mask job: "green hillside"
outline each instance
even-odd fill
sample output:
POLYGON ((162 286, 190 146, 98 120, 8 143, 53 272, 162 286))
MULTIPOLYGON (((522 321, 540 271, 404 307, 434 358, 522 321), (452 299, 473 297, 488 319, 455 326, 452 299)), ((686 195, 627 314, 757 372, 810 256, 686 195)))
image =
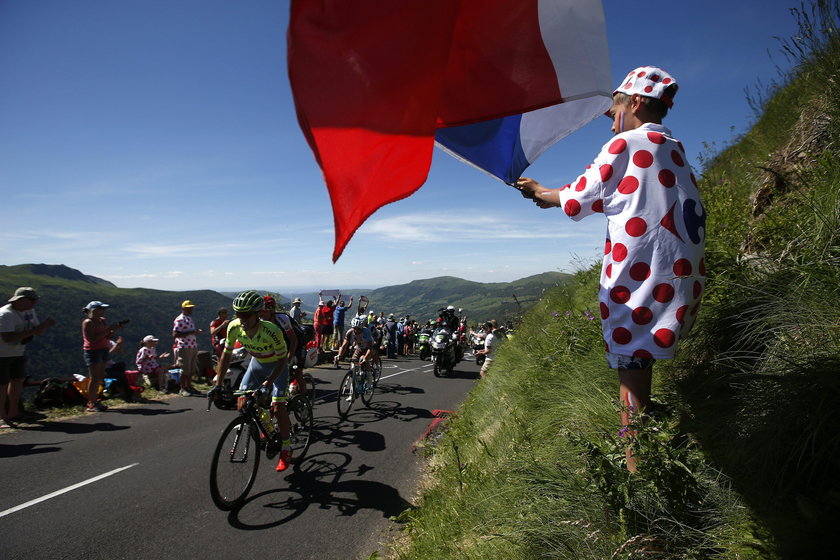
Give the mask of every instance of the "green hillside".
POLYGON ((470 321, 483 321, 494 318, 501 322, 512 321, 537 302, 545 290, 553 288, 568 281, 570 275, 557 272, 548 272, 507 283, 479 283, 448 276, 417 280, 404 284, 375 289, 366 294, 371 301, 370 308, 376 312, 382 311, 400 316, 407 313, 418 319, 423 320, 437 317, 437 310, 448 305, 461 308, 470 321))
POLYGON ((700 187, 707 211, 707 288, 696 326, 675 360, 656 364, 654 378, 655 412, 633 434, 619 433, 616 374, 606 368, 599 325, 584 313, 596 305, 597 269, 579 271, 574 281, 549 293, 527 314, 515 338, 503 346, 487 377, 478 384, 442 438, 429 446, 432 454, 427 482, 417 507, 403 514, 404 531, 391 550, 397 559, 630 559, 824 559, 840 557, 834 537, 840 514, 840 227, 840 2, 833 0, 795 9, 800 32, 782 48, 799 63, 788 78, 762 105, 763 113, 750 132, 719 154, 706 154, 700 187), (639 472, 630 476, 623 463, 626 444, 642 459, 639 472))
MULTIPOLYGON (((42 336, 36 338, 27 348, 28 358, 27 373, 38 379, 53 376, 63 377, 73 373, 85 371, 81 349, 82 307, 94 299, 110 304, 106 317, 111 321, 129 319, 129 323, 120 333, 124 339, 124 354, 121 359, 133 365, 135 353, 143 336, 152 334, 161 339, 160 346, 164 348, 171 343, 172 322, 180 311, 180 303, 187 298, 196 305, 194 316, 197 326, 206 332, 218 308, 230 304, 229 298, 211 290, 178 292, 144 289, 123 289, 103 280, 62 265, 25 264, 12 266, 0 266, 0 294, 6 294, 4 301, 20 286, 32 286, 41 297, 35 308, 40 318, 54 317, 58 323, 42 336)), ((199 337, 200 349, 209 350, 209 335, 199 337)))

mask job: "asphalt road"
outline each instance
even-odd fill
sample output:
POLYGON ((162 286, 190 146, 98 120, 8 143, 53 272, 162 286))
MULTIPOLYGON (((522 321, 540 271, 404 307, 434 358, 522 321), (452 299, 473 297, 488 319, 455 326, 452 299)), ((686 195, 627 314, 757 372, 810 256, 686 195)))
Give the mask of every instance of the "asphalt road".
POLYGON ((54 422, 34 424, 0 437, 0 560, 154 558, 204 559, 273 557, 278 554, 287 559, 366 559, 393 535, 394 522, 388 520, 410 506, 423 460, 411 450, 437 417, 434 411, 455 409, 475 383, 478 369, 467 355, 450 378, 434 378, 430 364, 411 357, 383 361, 383 375, 369 410, 357 399, 347 420, 341 422, 336 412, 335 391, 344 371, 322 366, 310 370, 316 381, 315 425, 317 437, 304 461, 296 469, 276 474, 273 461, 263 460, 248 501, 239 509, 225 513, 213 506, 208 487, 210 460, 220 432, 236 411, 207 410, 205 398, 175 397, 54 422))

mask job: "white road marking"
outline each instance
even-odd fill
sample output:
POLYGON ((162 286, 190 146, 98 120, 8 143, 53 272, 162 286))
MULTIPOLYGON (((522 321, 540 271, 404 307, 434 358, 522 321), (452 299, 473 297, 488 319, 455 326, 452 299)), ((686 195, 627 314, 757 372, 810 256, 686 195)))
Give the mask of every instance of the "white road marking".
POLYGON ((65 488, 9 509, 0 512, 0 518, 39 503, 87 485, 118 473, 138 465, 138 462, 133 464, 119 468, 65 488))

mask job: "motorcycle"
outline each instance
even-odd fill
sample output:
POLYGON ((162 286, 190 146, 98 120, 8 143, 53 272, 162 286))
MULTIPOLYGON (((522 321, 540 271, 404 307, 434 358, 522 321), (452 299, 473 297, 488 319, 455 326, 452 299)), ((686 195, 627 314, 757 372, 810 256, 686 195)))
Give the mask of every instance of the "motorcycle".
POLYGON ((443 327, 434 331, 431 338, 431 357, 433 364, 433 372, 436 377, 442 377, 444 374, 449 375, 460 360, 459 344, 449 328, 443 327))
POLYGON ((476 365, 481 366, 485 362, 486 356, 483 354, 478 354, 477 351, 484 349, 485 337, 484 333, 473 333, 471 343, 473 353, 475 357, 476 365))
POLYGON ((417 347, 420 360, 425 360, 431 358, 431 345, 430 341, 433 333, 430 329, 422 329, 418 336, 418 345, 417 347))
POLYGON ((238 345, 233 351, 230 364, 221 384, 221 390, 213 402, 217 408, 230 410, 236 408, 237 404, 237 398, 233 393, 239 389, 245 372, 252 358, 245 348, 238 345))

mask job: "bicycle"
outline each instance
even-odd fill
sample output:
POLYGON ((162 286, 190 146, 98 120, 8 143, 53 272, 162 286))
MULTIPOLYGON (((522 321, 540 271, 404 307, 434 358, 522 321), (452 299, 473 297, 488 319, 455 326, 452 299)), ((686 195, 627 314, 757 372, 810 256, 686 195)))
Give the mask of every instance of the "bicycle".
MULTIPOLYGON (((214 451, 210 472, 210 492, 215 505, 222 510, 231 510, 243 504, 255 481, 262 450, 269 460, 280 452, 282 444, 276 419, 272 417, 265 401, 270 400, 269 393, 265 388, 244 393, 245 403, 240 412, 224 429, 214 451)), ((305 395, 299 395, 292 398, 286 403, 291 425, 292 464, 299 464, 305 456, 312 441, 313 418, 312 403, 305 395)), ((211 404, 208 398, 208 411, 211 404)))
MULTIPOLYGON (((369 371, 365 371, 357 361, 351 361, 349 369, 343 378, 339 388, 337 399, 337 406, 339 415, 342 419, 346 419, 356 399, 360 397, 365 405, 369 407, 371 402, 376 383, 379 380, 375 378, 374 367, 369 371)), ((381 376, 381 367, 379 370, 381 376)))

